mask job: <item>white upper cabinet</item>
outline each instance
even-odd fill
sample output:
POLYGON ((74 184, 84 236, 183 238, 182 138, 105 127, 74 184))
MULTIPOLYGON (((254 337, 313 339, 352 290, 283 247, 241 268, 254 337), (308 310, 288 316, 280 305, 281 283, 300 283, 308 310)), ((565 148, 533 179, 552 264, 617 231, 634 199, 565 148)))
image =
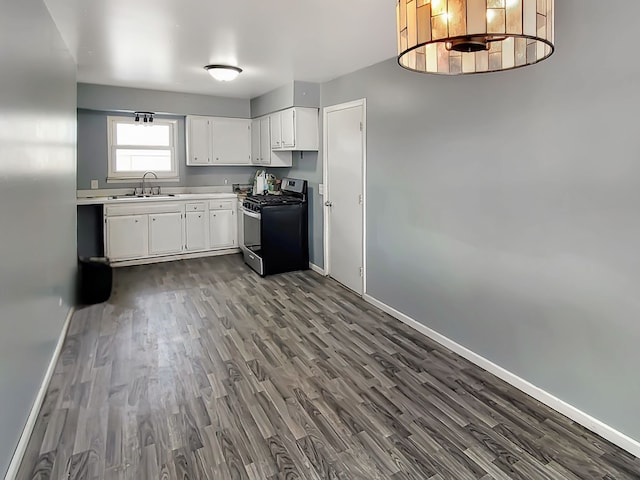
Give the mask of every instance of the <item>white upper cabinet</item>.
POLYGON ((261 163, 267 164, 271 164, 270 129, 270 120, 268 116, 266 116, 259 119, 260 137, 259 143, 260 147, 261 157, 261 163))
POLYGON ((273 167, 288 166, 292 166, 292 155, 290 151, 272 151, 271 145, 270 124, 270 115, 252 120, 252 162, 256 165, 268 165, 273 167))
POLYGON ((187 165, 210 165, 212 161, 212 131, 209 117, 188 116, 186 124, 187 138, 187 165))
POLYGON ((282 148, 294 148, 296 145, 296 128, 295 121, 296 113, 295 109, 289 109, 281 112, 280 111, 281 134, 281 144, 282 148))
POLYGON ((276 112, 269 116, 270 127, 271 149, 278 149, 282 148, 282 141, 281 118, 281 112, 276 112))
POLYGON ((317 151, 319 143, 318 138, 318 109, 314 108, 293 107, 289 109, 274 113, 270 115, 271 141, 271 146, 274 151, 278 150, 293 151, 317 151))
POLYGON ((262 163, 261 148, 261 141, 260 143, 261 133, 260 127, 261 123, 261 119, 254 119, 251 123, 251 160, 252 164, 258 165, 262 163))
POLYGON ((275 167, 292 165, 292 151, 317 151, 319 146, 318 133, 318 108, 294 107, 251 120, 245 119, 198 116, 186 116, 187 144, 187 166, 223 165, 269 165, 275 167))
POLYGON ((213 124, 213 163, 217 165, 247 165, 251 164, 251 151, 250 147, 251 137, 251 120, 245 119, 219 118, 214 118, 212 122, 213 124))
POLYGON ((206 165, 251 165, 251 120, 231 118, 192 116, 187 116, 187 165, 191 166, 206 165))

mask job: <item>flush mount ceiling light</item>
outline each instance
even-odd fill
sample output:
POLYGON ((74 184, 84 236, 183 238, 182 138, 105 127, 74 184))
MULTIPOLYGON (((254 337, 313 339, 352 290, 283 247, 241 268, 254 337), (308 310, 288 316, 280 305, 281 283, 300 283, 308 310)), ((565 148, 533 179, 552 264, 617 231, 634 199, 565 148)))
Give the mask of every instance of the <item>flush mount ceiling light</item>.
POLYGON ((219 81, 231 81, 235 79, 242 71, 242 69, 238 67, 225 65, 207 65, 203 68, 215 79, 219 81))
POLYGON ((134 111, 135 117, 134 121, 139 123, 141 120, 141 116, 142 118, 142 122, 146 124, 149 123, 153 123, 154 119, 153 118, 154 112, 137 111, 135 113, 134 111))
POLYGON ((416 72, 453 75, 492 72, 517 68, 537 63, 549 57, 554 52, 554 0, 397 0, 398 63, 403 67, 416 72))

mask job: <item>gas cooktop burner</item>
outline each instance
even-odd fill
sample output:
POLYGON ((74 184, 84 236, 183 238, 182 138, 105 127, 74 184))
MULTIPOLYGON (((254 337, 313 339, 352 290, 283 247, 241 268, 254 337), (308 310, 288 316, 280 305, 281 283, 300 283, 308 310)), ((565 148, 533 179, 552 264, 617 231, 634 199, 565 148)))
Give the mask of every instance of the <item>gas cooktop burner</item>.
POLYGON ((261 207, 272 206, 298 205, 307 202, 307 182, 303 180, 286 178, 282 180, 282 195, 261 195, 247 196, 242 204, 244 208, 250 211, 260 212, 261 207))
POLYGON ((288 195, 257 195, 255 196, 250 196, 246 197, 246 200, 255 201, 261 203, 279 202, 286 201, 290 201, 295 200, 300 201, 301 199, 300 197, 296 197, 288 195))
POLYGON ((259 196, 246 197, 243 206, 254 207, 258 207, 274 205, 280 205, 299 204, 304 202, 304 199, 299 197, 284 195, 257 195, 259 196))

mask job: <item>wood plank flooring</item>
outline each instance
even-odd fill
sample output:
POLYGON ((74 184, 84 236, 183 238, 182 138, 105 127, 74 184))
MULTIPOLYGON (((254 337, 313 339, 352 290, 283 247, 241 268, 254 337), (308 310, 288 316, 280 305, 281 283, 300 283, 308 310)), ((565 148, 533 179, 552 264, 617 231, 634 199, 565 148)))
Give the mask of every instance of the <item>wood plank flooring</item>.
POLYGON ((115 273, 114 292, 109 303, 83 308, 75 314, 19 475, 18 479, 194 479, 285 480, 304 479, 481 480, 497 479, 640 479, 640 461, 380 311, 331 280, 308 271, 261 278, 247 268, 237 255, 118 269, 115 273))

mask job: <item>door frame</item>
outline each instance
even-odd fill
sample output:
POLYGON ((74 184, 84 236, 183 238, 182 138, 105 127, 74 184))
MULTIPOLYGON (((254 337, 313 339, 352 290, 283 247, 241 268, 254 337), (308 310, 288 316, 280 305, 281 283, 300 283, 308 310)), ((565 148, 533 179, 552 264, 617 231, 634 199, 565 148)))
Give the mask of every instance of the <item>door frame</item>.
POLYGON ((363 297, 367 292, 367 244, 366 240, 367 228, 367 197, 366 190, 367 168, 367 117, 366 98, 362 98, 357 100, 330 106, 323 108, 323 176, 324 192, 322 197, 323 215, 324 275, 331 275, 330 266, 330 256, 329 239, 330 228, 328 218, 328 207, 324 205, 327 197, 330 197, 330 186, 328 180, 328 132, 327 128, 328 118, 328 114, 337 111, 355 107, 362 107, 362 192, 363 199, 362 218, 362 236, 363 270, 362 283, 363 297))

